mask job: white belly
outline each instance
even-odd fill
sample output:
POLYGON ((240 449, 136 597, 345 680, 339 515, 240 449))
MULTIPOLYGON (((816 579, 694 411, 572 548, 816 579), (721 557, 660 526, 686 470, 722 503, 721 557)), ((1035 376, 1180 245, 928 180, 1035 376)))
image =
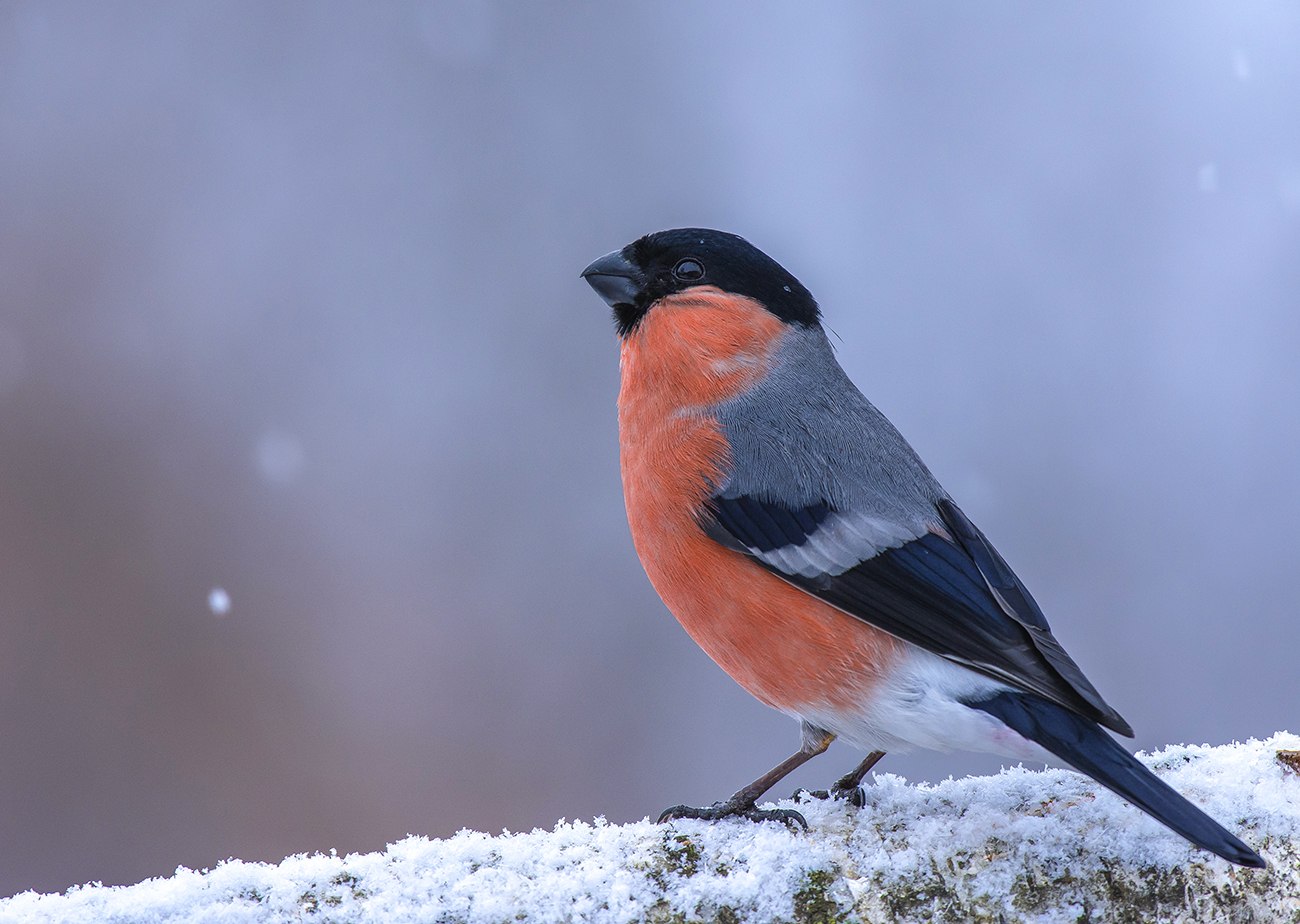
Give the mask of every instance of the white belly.
POLYGON ((1047 751, 1015 732, 989 713, 964 705, 961 701, 990 697, 1011 687, 910 644, 904 659, 858 710, 800 714, 802 719, 836 734, 842 741, 868 751, 905 752, 918 748, 943 751, 964 750, 993 753, 1036 762, 1057 762, 1047 751))

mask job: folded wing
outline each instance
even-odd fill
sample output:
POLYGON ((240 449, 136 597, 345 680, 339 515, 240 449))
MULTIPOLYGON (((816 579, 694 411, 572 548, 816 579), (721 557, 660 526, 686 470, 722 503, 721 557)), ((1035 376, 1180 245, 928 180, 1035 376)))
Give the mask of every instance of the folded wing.
POLYGON ((755 495, 719 493, 709 500, 701 526, 712 539, 751 558, 781 578, 849 614, 902 639, 1020 689, 1044 697, 1129 737, 1133 730, 1103 699, 1052 635, 1040 607, 990 543, 951 500, 943 499, 934 506, 934 524, 924 531, 880 517, 837 510, 825 499, 795 507, 755 495))

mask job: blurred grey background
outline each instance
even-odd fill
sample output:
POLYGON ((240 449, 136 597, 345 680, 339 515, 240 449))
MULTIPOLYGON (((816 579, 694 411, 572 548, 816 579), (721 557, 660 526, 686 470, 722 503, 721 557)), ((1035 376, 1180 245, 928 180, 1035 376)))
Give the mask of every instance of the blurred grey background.
MULTIPOLYGON (((1300 543, 1300 9, 1292 4, 519 4, 7 3, 0 7, 0 892, 128 881, 234 857, 275 860, 293 851, 371 851, 407 834, 549 826, 560 818, 638 819, 673 803, 721 799, 797 745, 795 724, 752 701, 688 641, 644 579, 626 531, 617 464, 615 335, 606 308, 577 276, 589 260, 650 230, 693 223, 739 231, 788 266, 819 296, 849 373, 902 430, 1035 592, 1067 647, 1139 732, 1134 747, 1261 736, 1298 723, 1296 551, 1300 543)), ((916 779, 995 769, 1000 760, 959 755, 891 756, 880 768, 916 779)), ((782 787, 825 785, 859 758, 837 746, 782 787)))

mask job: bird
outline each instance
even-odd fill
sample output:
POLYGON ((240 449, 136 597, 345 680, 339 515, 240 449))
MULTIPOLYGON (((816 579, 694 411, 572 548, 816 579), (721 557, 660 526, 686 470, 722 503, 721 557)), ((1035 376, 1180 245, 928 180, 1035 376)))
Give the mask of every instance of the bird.
POLYGON ((840 740, 869 754, 826 793, 863 805, 862 780, 884 753, 918 748, 985 751, 1031 761, 1060 761, 1092 778, 1196 845, 1240 866, 1264 868, 1264 858, 1161 780, 1105 730, 1132 737, 1132 727, 1104 699, 1053 635, 1042 609, 996 549, 943 488, 901 434, 855 387, 836 359, 813 294, 779 263, 738 235, 702 227, 652 232, 592 262, 580 274, 612 310, 620 342, 619 443, 625 506, 634 547, 655 590, 692 639, 750 695, 800 722, 800 746, 794 754, 727 799, 706 807, 672 806, 657 820, 741 818, 808 826, 794 809, 760 809, 757 800, 788 773, 840 740))

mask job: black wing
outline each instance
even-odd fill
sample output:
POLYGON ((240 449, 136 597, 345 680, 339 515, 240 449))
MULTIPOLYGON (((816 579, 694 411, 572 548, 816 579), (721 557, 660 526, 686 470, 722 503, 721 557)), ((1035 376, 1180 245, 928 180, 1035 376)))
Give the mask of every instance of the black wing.
POLYGON ((1128 723, 1106 703, 1053 636, 1039 606, 991 544, 955 504, 944 498, 935 509, 951 538, 932 531, 883 549, 853 528, 853 519, 840 516, 824 501, 798 509, 751 496, 727 498, 718 495, 710 500, 702 526, 711 538, 750 557, 791 584, 895 636, 1023 690, 1040 695, 1129 737, 1133 733, 1128 723), (819 572, 807 562, 830 562, 831 566, 819 572))

